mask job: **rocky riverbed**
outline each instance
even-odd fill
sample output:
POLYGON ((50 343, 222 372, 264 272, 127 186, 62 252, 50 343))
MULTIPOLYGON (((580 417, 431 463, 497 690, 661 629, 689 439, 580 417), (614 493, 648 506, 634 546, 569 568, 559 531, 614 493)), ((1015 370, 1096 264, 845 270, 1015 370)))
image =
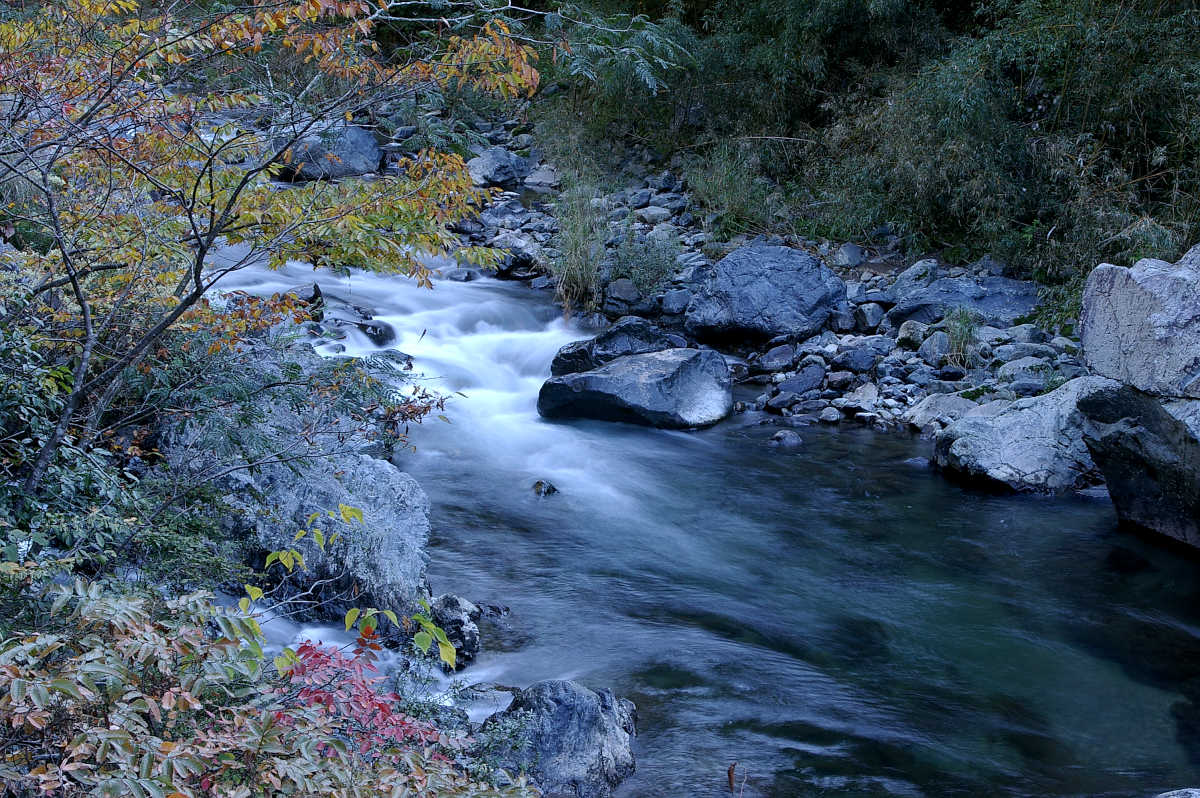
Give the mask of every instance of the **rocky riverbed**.
MULTIPOLYGON (((871 446, 914 455, 924 447, 942 474, 990 490, 1063 496, 1050 510, 998 495, 982 499, 948 485, 933 491, 941 504, 988 515, 981 528, 963 520, 965 546, 981 545, 992 534, 1032 552, 1031 540, 995 520, 1015 513, 1032 532, 1051 537, 1074 527, 1073 551, 1111 550, 1101 573, 1164 573, 1173 569, 1139 543, 1094 542, 1106 512, 1095 497, 1108 493, 1121 520, 1195 545, 1198 496, 1194 341, 1197 249, 1174 265, 1147 260, 1130 269, 1102 265, 1089 282, 1077 338, 1034 325, 1037 291, 990 258, 963 266, 923 258, 908 264, 885 230, 874 247, 774 238, 711 243, 683 182, 669 171, 650 170, 639 185, 592 200, 608 217, 612 234, 601 258, 599 312, 563 321, 552 308, 556 175, 552 166, 513 151, 530 143, 502 124, 486 131, 494 145, 469 164, 477 183, 511 188, 457 231, 468 241, 503 248, 502 288, 458 264, 436 264, 441 280, 431 295, 417 295, 361 277, 320 286, 329 313, 305 332, 323 356, 397 350, 421 373, 470 396, 450 418, 459 427, 447 434, 426 434, 414 457, 357 449, 301 481, 263 479, 227 489, 253 493, 282 508, 285 522, 315 500, 386 508, 367 543, 385 556, 366 574, 347 550, 328 574, 352 573, 381 601, 431 597, 425 551, 448 587, 476 601, 444 593, 432 605, 474 681, 526 684, 508 714, 524 718, 523 737, 497 764, 528 771, 551 794, 603 796, 634 772, 634 711, 624 700, 560 679, 580 675, 593 687, 608 683, 651 705, 649 765, 624 788, 626 794, 655 794, 661 783, 694 792, 705 777, 669 755, 671 729, 689 724, 660 701, 689 705, 688 690, 713 691, 698 704, 727 724, 737 742, 724 746, 707 731, 691 739, 723 767, 736 757, 757 771, 751 787, 763 794, 798 794, 820 783, 893 794, 946 794, 947 786, 1017 795, 1094 793, 1120 781, 1114 795, 1145 794, 1108 769, 1094 779, 1063 779, 1061 767, 1078 767, 1101 740, 1071 734, 1018 701, 1017 737, 1003 737, 1022 757, 972 775, 916 757, 903 765, 875 768, 870 757, 894 758, 887 735, 930 734, 971 762, 987 756, 973 734, 953 743, 905 709, 905 731, 882 718, 861 732, 811 718, 785 731, 755 708, 752 733, 730 706, 735 687, 717 674, 739 662, 746 679, 760 683, 745 658, 770 652, 834 680, 822 690, 875 690, 853 674, 878 650, 926 697, 928 673, 898 640, 939 634, 989 647, 1008 633, 1005 621, 988 620, 982 633, 914 628, 872 605, 841 626, 830 613, 789 621, 814 632, 817 650, 797 643, 758 613, 790 617, 805 605, 786 582, 774 586, 783 602, 735 597, 764 576, 665 574, 657 563, 643 568, 664 590, 696 578, 722 586, 690 595, 700 616, 673 609, 664 625, 672 645, 724 647, 744 633, 750 642, 685 678, 677 657, 631 655, 636 665, 609 666, 602 637, 588 638, 574 657, 562 628, 601 628, 635 646, 656 646, 631 619, 662 617, 640 596, 614 617, 563 597, 540 578, 497 578, 485 561, 506 572, 514 550, 535 563, 549 555, 506 530, 544 536, 591 523, 638 557, 671 559, 703 544, 692 536, 669 552, 628 531, 639 523, 668 541, 699 521, 671 498, 677 492, 706 514, 703 525, 741 540, 768 533, 772 511, 750 523, 724 514, 758 492, 725 459, 788 495, 777 512, 817 506, 783 488, 798 463, 825 462, 843 439, 864 442, 839 455, 868 467, 871 446), (679 242, 676 269, 651 288, 611 273, 616 251, 629 236, 679 242), (661 475, 679 466, 675 439, 633 429, 693 430, 721 423, 714 431, 684 436, 720 448, 689 467, 717 470, 717 483, 700 480, 701 495, 661 475), (859 767, 843 773, 815 751, 839 739, 854 740, 859 767), (757 737, 813 748, 791 774, 757 737), (1071 743, 1058 765, 1027 747, 1071 743), (503 527, 508 554, 471 535, 503 527), (622 443, 648 445, 655 461, 640 463, 622 443), (729 601, 754 608, 747 617, 726 615, 729 601), (701 643, 682 631, 691 628, 714 637, 701 643)), ((942 523, 921 509, 910 522, 889 518, 946 579, 978 591, 980 575, 942 539, 914 542, 942 523)), ((1150 600, 1118 597, 1104 615, 1120 633, 1073 630, 1095 652, 1142 638, 1138 626, 1111 622, 1129 607, 1162 607, 1154 591, 1150 600)), ((576 573, 555 555, 556 572, 608 603, 617 588, 596 576, 629 567, 580 554, 587 566, 576 573)), ((1137 753, 1134 781, 1167 787, 1192 773, 1173 752, 1166 759, 1137 753)), ((1138 684, 1179 685, 1162 667, 1167 648, 1121 659, 1138 684)), ((947 652, 945 662, 1003 685, 996 661, 947 652)), ((799 585, 858 571, 827 561, 817 570, 784 568, 799 585)), ((1081 699, 1102 706, 1101 656, 1074 664, 1093 684, 1081 699)), ((1171 709, 1185 752, 1195 697, 1186 689, 1171 709)), ((1127 721, 1164 700, 1125 686, 1131 699, 1118 711, 1127 721)), ((248 276, 254 291, 294 290, 301 276, 248 276)), ((267 410, 275 433, 296 434, 296 421, 280 408, 267 410)), ((825 474, 815 483, 849 513, 847 486, 833 487, 825 474)), ((999 710, 976 706, 963 714, 994 730, 999 710)), ((278 536, 264 521, 243 519, 267 546, 278 536)), ((1063 563, 1036 553, 1040 583, 1063 563)), ((886 482, 900 460, 869 467, 886 482)), ((828 519, 817 524, 823 537, 847 522, 828 519)), ((1172 645, 1191 651, 1191 638, 1170 634, 1172 645)), ((738 561, 737 547, 705 555, 738 561)), ((788 691, 787 703, 818 700, 788 691)), ((982 571, 999 576, 1015 562, 982 571)), ((594 537, 582 546, 608 551, 594 537)), ((1145 740, 1166 739, 1147 727, 1145 740)))

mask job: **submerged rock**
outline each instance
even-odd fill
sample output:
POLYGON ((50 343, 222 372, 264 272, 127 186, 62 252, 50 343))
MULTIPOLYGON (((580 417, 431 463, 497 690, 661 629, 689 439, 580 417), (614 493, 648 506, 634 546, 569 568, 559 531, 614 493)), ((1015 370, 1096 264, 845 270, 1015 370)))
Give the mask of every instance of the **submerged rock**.
POLYGON ((714 342, 763 342, 784 334, 803 339, 821 330, 837 310, 846 303, 846 284, 816 258, 799 250, 753 243, 735 250, 712 267, 686 310, 685 327, 689 333, 702 340, 714 342))
POLYGON ((1200 245, 1196 245, 1175 264, 1144 258, 1128 269, 1103 263, 1090 273, 1085 287, 1081 320, 1081 341, 1088 365, 1094 372, 1130 385, 1142 391, 1166 397, 1200 398, 1200 245))
POLYGON ((1070 381, 1051 393, 1014 402, 995 415, 967 414, 943 430, 935 439, 934 462, 942 469, 991 484, 1019 491, 1064 492, 1085 487, 1094 481, 1095 466, 1084 440, 1084 428, 1087 420, 1077 406, 1080 396, 1104 386, 1116 385, 1103 377, 1083 377, 1070 381))
POLYGON ((506 770, 530 775, 547 798, 608 798, 619 783, 635 771, 635 762, 631 747, 632 738, 636 733, 636 709, 630 701, 618 698, 607 689, 596 692, 570 681, 557 680, 538 683, 516 694, 508 708, 484 721, 483 732, 511 726, 515 731, 511 745, 499 754, 498 763, 506 770))
POLYGON ((728 366, 721 355, 711 350, 670 349, 663 351, 620 357, 595 370, 553 377, 543 384, 538 401, 539 414, 548 418, 586 418, 637 423, 664 428, 687 428, 711 425, 728 415, 732 408, 731 378, 728 366))

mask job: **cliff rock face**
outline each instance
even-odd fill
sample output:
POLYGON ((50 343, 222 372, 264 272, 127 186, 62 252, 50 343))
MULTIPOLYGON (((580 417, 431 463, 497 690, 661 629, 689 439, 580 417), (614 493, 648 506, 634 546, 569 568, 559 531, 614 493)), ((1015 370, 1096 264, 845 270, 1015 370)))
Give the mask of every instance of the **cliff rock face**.
POLYGON ((1106 477, 1111 498, 1122 521, 1200 547, 1200 400, 1179 400, 1161 401, 1130 386, 1114 384, 1091 391, 1080 397, 1079 410, 1091 421, 1084 439, 1094 460, 1106 477))
POLYGON ((1085 440, 1092 457, 1105 476, 1114 505, 1122 521, 1200 547, 1200 246, 1195 246, 1174 265, 1158 260, 1141 260, 1131 270, 1102 263, 1087 279, 1081 323, 1082 341, 1087 362, 1094 371, 1118 381, 1120 385, 1106 386, 1080 397, 1079 407, 1090 423, 1085 440))
POLYGON ((1196 245, 1175 264, 1145 258, 1129 269, 1103 263, 1091 272, 1086 283, 1081 320, 1081 339, 1088 365, 1094 372, 1124 383, 1144 392, 1163 397, 1200 398, 1200 245, 1196 245))

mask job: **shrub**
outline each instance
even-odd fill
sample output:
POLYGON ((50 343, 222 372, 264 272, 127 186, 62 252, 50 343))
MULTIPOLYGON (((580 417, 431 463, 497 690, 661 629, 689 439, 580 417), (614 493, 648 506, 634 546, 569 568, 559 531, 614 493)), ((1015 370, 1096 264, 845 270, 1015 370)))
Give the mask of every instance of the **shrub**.
MULTIPOLYGON (((361 652, 351 656, 306 642, 274 669, 263 664, 262 633, 254 619, 214 605, 210 595, 194 594, 163 603, 107 590, 101 584, 76 584, 51 590, 41 629, 0 644, 0 719, 5 730, 0 777, 8 787, 67 795, 209 796, 410 794, 423 795, 517 796, 531 794, 521 781, 501 789, 472 779, 454 762, 469 741, 407 716, 396 695, 383 692, 368 658, 361 652)), ((8 564, 8 579, 22 568, 8 564)))
POLYGON ((972 349, 978 342, 978 319, 972 311, 964 307, 956 307, 946 314, 944 324, 949 341, 948 362, 961 368, 968 368, 972 363, 973 358, 972 349))
POLYGON ((621 242, 612 253, 613 262, 611 272, 613 278, 629 278, 643 296, 648 295, 661 286, 677 269, 677 259, 680 249, 677 237, 661 238, 647 236, 639 239, 632 228, 632 215, 621 242))
POLYGON ((752 146, 735 142, 725 142, 713 147, 707 155, 689 159, 684 173, 693 197, 705 211, 707 228, 718 240, 727 240, 739 234, 787 231, 788 210, 783 206, 781 194, 763 174, 758 151, 752 146))
POLYGON ((589 186, 582 185, 563 191, 554 209, 560 229, 554 241, 559 254, 551 262, 551 269, 557 281, 557 295, 566 310, 595 308, 600 288, 598 271, 604 255, 607 227, 601 210, 593 205, 592 200, 598 193, 589 186))

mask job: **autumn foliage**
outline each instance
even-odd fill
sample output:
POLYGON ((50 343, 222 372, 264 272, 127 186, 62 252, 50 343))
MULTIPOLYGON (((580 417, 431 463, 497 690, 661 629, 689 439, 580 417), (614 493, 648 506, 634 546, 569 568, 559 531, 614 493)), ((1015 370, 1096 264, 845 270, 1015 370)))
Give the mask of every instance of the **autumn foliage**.
MULTIPOLYGON (((509 38, 503 21, 482 15, 477 23, 440 36, 435 27, 413 50, 382 55, 373 39, 375 10, 363 0, 305 0, 299 3, 256 2, 217 12, 200 5, 60 0, 0 19, 0 189, 8 207, 1 209, 5 235, 23 248, 9 259, 20 274, 0 315, 0 325, 22 327, 35 335, 38 347, 71 368, 70 386, 55 424, 28 461, 11 464, 33 494, 65 440, 87 448, 120 391, 125 370, 154 362, 164 336, 210 326, 206 295, 229 273, 252 265, 278 266, 294 258, 315 265, 392 271, 428 280, 421 256, 446 251, 466 261, 488 262, 491 252, 464 248, 446 226, 470 213, 487 196, 473 186, 461 155, 424 150, 393 161, 373 180, 301 181, 282 191, 279 177, 305 170, 295 161, 298 143, 348 123, 371 125, 377 108, 430 88, 472 87, 508 98, 534 90, 538 77, 531 49, 509 38)), ((218 341, 235 345, 241 330, 229 323, 218 341)))
POLYGON ((290 666, 277 670, 265 665, 261 631, 252 617, 216 606, 208 594, 187 595, 157 607, 145 599, 117 595, 96 584, 77 583, 55 590, 42 630, 0 645, 0 779, 7 788, 59 795, 153 796, 157 797, 298 795, 514 796, 531 794, 521 781, 505 789, 475 782, 455 764, 469 740, 404 714, 399 697, 380 689, 380 678, 367 658, 308 642, 297 648, 290 666))

